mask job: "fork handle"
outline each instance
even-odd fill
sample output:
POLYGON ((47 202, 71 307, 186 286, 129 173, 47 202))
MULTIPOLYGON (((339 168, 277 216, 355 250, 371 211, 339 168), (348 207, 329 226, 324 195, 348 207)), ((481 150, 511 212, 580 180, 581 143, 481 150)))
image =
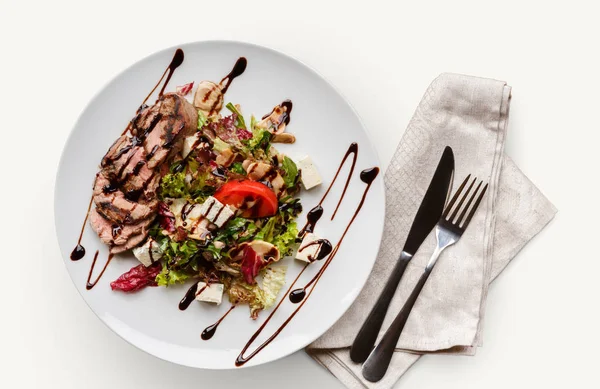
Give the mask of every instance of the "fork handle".
POLYGON ((352 345, 350 352, 350 356, 351 360, 357 363, 361 363, 365 361, 373 349, 380 330, 392 299, 408 264, 413 256, 402 250, 400 257, 391 273, 385 286, 378 299, 358 333, 352 345))
POLYGON ((413 307, 432 270, 427 268, 421 276, 418 282, 401 310, 394 320, 390 327, 386 332, 379 343, 368 357, 363 365, 362 372, 363 377, 371 382, 376 382, 382 379, 386 372, 399 339, 413 307))

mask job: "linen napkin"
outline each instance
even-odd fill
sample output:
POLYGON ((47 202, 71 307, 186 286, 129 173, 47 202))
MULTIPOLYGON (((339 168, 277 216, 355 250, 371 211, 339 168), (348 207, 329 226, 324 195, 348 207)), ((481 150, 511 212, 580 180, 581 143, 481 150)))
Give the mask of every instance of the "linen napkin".
MULTIPOLYGON (((503 152, 512 90, 505 82, 454 74, 442 74, 430 85, 409 124, 385 174, 386 198, 386 217, 381 247, 370 278, 352 307, 329 331, 307 348, 308 353, 349 388, 390 388, 421 355, 428 353, 442 353, 472 355, 481 344, 481 332, 488 286, 527 242, 535 236, 555 215, 556 209, 503 152), (443 252, 413 309, 399 341, 386 376, 377 383, 369 383, 361 376, 361 365, 349 360, 349 347, 379 295, 402 249, 412 222, 446 144, 453 148, 455 156, 454 190, 469 173, 489 183, 488 191, 461 240, 443 252)), ((435 247, 435 236, 432 232, 427 238, 408 266, 389 309, 378 339, 383 335, 413 289, 435 247)))

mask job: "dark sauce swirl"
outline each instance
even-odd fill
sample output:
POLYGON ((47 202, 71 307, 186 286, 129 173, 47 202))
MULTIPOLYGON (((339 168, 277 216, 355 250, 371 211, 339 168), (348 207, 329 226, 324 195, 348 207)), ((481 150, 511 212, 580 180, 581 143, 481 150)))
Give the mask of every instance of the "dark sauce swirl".
POLYGON ((222 93, 225 94, 234 79, 244 73, 247 66, 247 59, 244 57, 239 57, 234 66, 228 75, 227 75, 221 80, 220 84, 225 84, 222 88, 222 93))
POLYGON ((185 295, 182 299, 179 304, 179 309, 183 311, 187 309, 194 300, 198 294, 202 293, 208 286, 208 284, 204 286, 198 291, 197 290, 197 289, 199 282, 196 282, 189 288, 185 295))
POLYGON ((90 290, 96 285, 103 275, 113 257, 113 254, 109 254, 107 260, 99 274, 94 281, 91 281, 91 279, 95 266, 99 252, 97 250, 94 256, 93 261, 88 274, 86 285, 86 290, 90 290))
POLYGON ((201 339, 206 340, 208 340, 212 338, 216 332, 217 329, 220 324, 223 320, 236 306, 237 305, 232 305, 226 313, 216 322, 206 327, 201 334, 201 339))

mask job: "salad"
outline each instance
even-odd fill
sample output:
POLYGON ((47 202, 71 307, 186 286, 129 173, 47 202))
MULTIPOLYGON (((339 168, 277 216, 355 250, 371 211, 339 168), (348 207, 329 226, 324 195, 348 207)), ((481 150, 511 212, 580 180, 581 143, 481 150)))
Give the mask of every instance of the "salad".
MULTIPOLYGON (((248 121, 244 118, 240 106, 228 103, 226 116, 213 112, 215 103, 206 104, 210 109, 203 107, 197 96, 216 85, 205 80, 198 86, 194 105, 198 111, 197 129, 193 134, 185 137, 181 151, 165 169, 156 192, 158 202, 156 218, 148 228, 148 238, 132 251, 141 263, 110 284, 113 290, 132 292, 147 286, 169 287, 188 282, 194 282, 179 307, 184 310, 193 300, 220 304, 225 297, 234 305, 247 304, 250 309, 250 316, 255 319, 261 311, 274 305, 277 295, 285 282, 286 268, 282 263, 282 258, 295 255, 299 245, 297 217, 302 210, 299 193, 319 185, 321 181, 309 157, 295 161, 277 150, 273 143, 294 143, 295 137, 285 131, 290 119, 292 104, 286 101, 274 107, 271 113, 258 120, 252 115, 248 121)), ((177 89, 181 95, 188 94, 193 87, 189 84, 177 89)))

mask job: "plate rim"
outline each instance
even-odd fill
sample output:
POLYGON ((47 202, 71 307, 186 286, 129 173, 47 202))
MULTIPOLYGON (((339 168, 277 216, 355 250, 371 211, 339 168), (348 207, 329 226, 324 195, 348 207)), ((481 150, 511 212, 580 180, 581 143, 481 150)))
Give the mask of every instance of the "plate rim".
POLYGON ((386 189, 384 180, 385 172, 381 165, 381 158, 373 140, 373 135, 356 109, 345 95, 327 78, 311 66, 296 57, 278 49, 263 45, 241 40, 227 39, 209 39, 188 41, 157 50, 139 59, 120 70, 106 81, 102 85, 85 104, 71 128, 63 144, 59 161, 54 179, 54 203, 53 210, 55 235, 59 246, 59 251, 63 261, 63 265, 74 287, 86 305, 103 324, 115 334, 129 344, 149 355, 167 362, 186 367, 204 370, 235 370, 251 368, 277 361, 305 348, 319 338, 335 325, 352 306, 364 288, 372 272, 380 250, 383 236, 386 212, 386 189), (278 357, 237 367, 233 364, 225 366, 213 367, 203 367, 172 360, 145 349, 142 345, 134 343, 114 328, 94 310, 77 286, 73 277, 67 266, 69 258, 64 257, 60 244, 58 233, 57 206, 58 208, 57 183, 63 169, 66 147, 72 140, 75 130, 89 106, 98 99, 100 94, 112 83, 130 69, 140 63, 160 54, 181 48, 185 51, 185 47, 199 44, 239 44, 253 47, 262 50, 266 50, 272 53, 289 59, 299 64, 322 80, 337 93, 353 112, 365 133, 374 156, 377 166, 380 170, 379 174, 381 178, 378 183, 382 192, 383 219, 378 232, 379 238, 376 249, 377 254, 372 262, 364 279, 357 283, 358 288, 356 293, 351 295, 351 301, 346 308, 341 311, 331 326, 327 327, 323 332, 315 337, 308 337, 308 342, 299 348, 286 350, 278 357))

